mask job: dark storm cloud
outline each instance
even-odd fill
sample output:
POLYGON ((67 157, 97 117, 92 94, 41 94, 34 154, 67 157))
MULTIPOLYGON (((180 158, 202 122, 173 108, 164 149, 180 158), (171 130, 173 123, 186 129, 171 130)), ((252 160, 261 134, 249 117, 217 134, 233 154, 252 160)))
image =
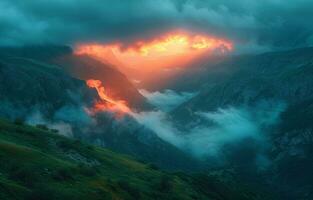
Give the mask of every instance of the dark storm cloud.
POLYGON ((79 42, 123 40, 127 41, 140 37, 151 37, 155 34, 178 28, 193 30, 226 37, 236 42, 238 48, 242 50, 252 49, 257 50, 264 50, 274 48, 283 48, 313 45, 313 28, 312 24, 313 14, 313 0, 265 0, 261 1, 253 0, 240 0, 236 1, 222 0, 212 0, 208 1, 200 0, 98 0, 9 0, 1 0, 0 5, 0 44, 5 45, 43 43, 59 43, 74 44, 79 42))

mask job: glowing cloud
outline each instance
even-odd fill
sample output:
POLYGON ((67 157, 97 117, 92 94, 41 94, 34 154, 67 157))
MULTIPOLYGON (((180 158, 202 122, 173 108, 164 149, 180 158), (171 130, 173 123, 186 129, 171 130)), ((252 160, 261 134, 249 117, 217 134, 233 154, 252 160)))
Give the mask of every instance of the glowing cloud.
POLYGON ((173 33, 166 34, 148 41, 138 41, 126 46, 120 43, 102 44, 86 44, 78 45, 76 49, 76 54, 87 54, 98 58, 119 66, 134 68, 149 68, 172 67, 187 63, 192 60, 206 53, 210 53, 214 52, 225 53, 233 50, 233 45, 231 41, 211 36, 198 34, 193 34, 185 32, 171 32, 173 33))
POLYGON ((127 105, 125 101, 119 100, 115 100, 111 97, 107 95, 101 81, 92 79, 86 81, 88 87, 96 89, 99 96, 101 100, 95 103, 94 107, 92 109, 88 110, 90 114, 93 114, 100 111, 105 111, 114 112, 118 114, 118 116, 121 116, 127 113, 130 113, 131 111, 129 107, 127 105))

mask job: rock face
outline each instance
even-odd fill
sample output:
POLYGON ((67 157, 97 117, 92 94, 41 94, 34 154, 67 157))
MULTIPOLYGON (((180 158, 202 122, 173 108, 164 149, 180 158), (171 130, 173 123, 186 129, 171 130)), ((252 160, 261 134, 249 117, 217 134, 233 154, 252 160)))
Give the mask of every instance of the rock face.
POLYGON ((306 48, 288 51, 268 53, 251 56, 242 56, 227 58, 225 60, 214 65, 207 64, 206 73, 205 75, 198 76, 198 81, 192 83, 195 88, 201 88, 199 95, 182 105, 172 112, 172 117, 180 124, 184 124, 184 127, 195 127, 202 123, 201 120, 197 120, 196 112, 216 111, 219 108, 247 106, 251 108, 261 102, 282 102, 286 105, 286 109, 280 114, 280 120, 276 125, 266 132, 269 142, 271 146, 267 152, 270 158, 272 163, 264 175, 266 182, 275 187, 275 190, 281 192, 284 199, 312 199, 313 176, 310 170, 313 166, 313 143, 312 139, 313 125, 312 121, 313 117, 313 48, 306 48))

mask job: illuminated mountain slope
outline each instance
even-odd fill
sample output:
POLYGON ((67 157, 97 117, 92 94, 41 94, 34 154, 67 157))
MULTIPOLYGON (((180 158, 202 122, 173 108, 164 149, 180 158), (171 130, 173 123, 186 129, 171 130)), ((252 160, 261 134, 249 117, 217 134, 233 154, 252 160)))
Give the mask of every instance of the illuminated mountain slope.
POLYGON ((38 128, 23 125, 18 121, 11 123, 0 119, 0 198, 4 200, 21 199, 39 199, 43 200, 62 199, 87 199, 91 200, 98 199, 167 199, 205 199, 228 200, 261 199, 261 197, 250 192, 238 184, 231 186, 227 186, 213 177, 204 175, 200 176, 190 176, 179 173, 175 174, 163 172, 151 165, 142 164, 126 156, 115 153, 108 150, 89 145, 54 134, 42 126, 38 128))

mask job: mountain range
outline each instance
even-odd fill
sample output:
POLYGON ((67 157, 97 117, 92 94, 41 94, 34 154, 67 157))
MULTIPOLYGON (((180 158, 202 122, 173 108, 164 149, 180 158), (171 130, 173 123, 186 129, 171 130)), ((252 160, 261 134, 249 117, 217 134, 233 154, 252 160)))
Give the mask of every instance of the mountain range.
MULTIPOLYGON (((101 80, 115 99, 125 100, 131 109, 139 113, 158 112, 155 106, 113 65, 85 55, 76 55, 69 46, 33 46, 29 47, 0 47, 0 116, 16 123, 1 120, 1 148, 5 154, 0 154, 3 161, 13 163, 10 167, 16 167, 13 162, 21 162, 24 154, 34 160, 24 161, 32 167, 40 167, 39 174, 20 169, 21 173, 12 174, 8 172, 9 168, 1 167, 1 188, 7 188, 9 192, 3 193, 3 198, 10 199, 12 194, 39 195, 37 186, 33 188, 26 180, 30 174, 41 180, 56 173, 56 179, 52 178, 61 196, 72 190, 78 190, 85 180, 88 187, 81 191, 82 195, 93 195, 96 200, 99 194, 108 193, 116 197, 137 199, 138 195, 152 198, 151 188, 146 186, 148 179, 160 179, 165 176, 174 181, 173 191, 165 194, 164 199, 172 199, 172 192, 178 194, 186 192, 185 199, 264 199, 268 197, 250 196, 237 190, 232 193, 236 198, 227 195, 227 181, 219 185, 211 184, 205 180, 186 175, 179 176, 156 170, 157 168, 173 171, 181 170, 190 173, 200 172, 217 176, 219 181, 228 179, 231 171, 231 179, 237 180, 259 190, 256 194, 269 192, 274 194, 275 199, 313 199, 313 190, 311 170, 313 166, 313 124, 313 48, 306 48, 252 55, 230 55, 205 58, 199 60, 158 86, 147 82, 147 87, 153 91, 169 89, 179 92, 193 92, 194 96, 164 115, 167 117, 161 124, 170 123, 175 127, 171 129, 174 139, 167 139, 160 136, 158 128, 152 129, 141 123, 132 116, 128 116, 118 119, 111 113, 104 112, 91 116, 85 111, 100 99, 96 90, 87 86, 85 81, 89 79, 101 80), (73 160, 78 163, 99 163, 110 168, 92 172, 83 165, 83 170, 71 164, 73 160), (142 185, 142 191, 134 190, 131 185, 118 182, 118 178, 130 175, 127 173, 135 173, 130 182, 142 185), (62 171, 63 167, 67 169, 74 168, 79 171, 75 174, 62 171), (89 172, 101 180, 91 182, 89 172), (58 142, 65 143, 66 153, 60 157, 63 146, 58 142), (73 139, 64 138, 51 133, 56 132, 73 139), (175 144, 174 140, 184 141, 182 146, 175 144), (127 154, 133 158, 123 157, 117 153, 127 154), (45 167, 30 163, 43 162, 45 167), (49 149, 45 149, 42 142, 49 144, 49 149), (112 178, 107 178, 107 173, 113 172, 112 178), (9 159, 14 154, 22 157, 9 159), (26 123, 37 127, 18 125, 26 123), (101 149, 104 147, 119 153, 101 149), (145 165, 138 162, 151 163, 145 165), (191 188, 183 192, 183 188, 191 188), (52 161, 57 163, 50 166, 52 161), (80 183, 73 186, 75 181, 80 183)), ((18 195, 15 199, 24 199, 18 195)), ((231 183, 232 190, 236 187, 231 183)), ((51 187, 43 189, 49 191, 51 187)))

